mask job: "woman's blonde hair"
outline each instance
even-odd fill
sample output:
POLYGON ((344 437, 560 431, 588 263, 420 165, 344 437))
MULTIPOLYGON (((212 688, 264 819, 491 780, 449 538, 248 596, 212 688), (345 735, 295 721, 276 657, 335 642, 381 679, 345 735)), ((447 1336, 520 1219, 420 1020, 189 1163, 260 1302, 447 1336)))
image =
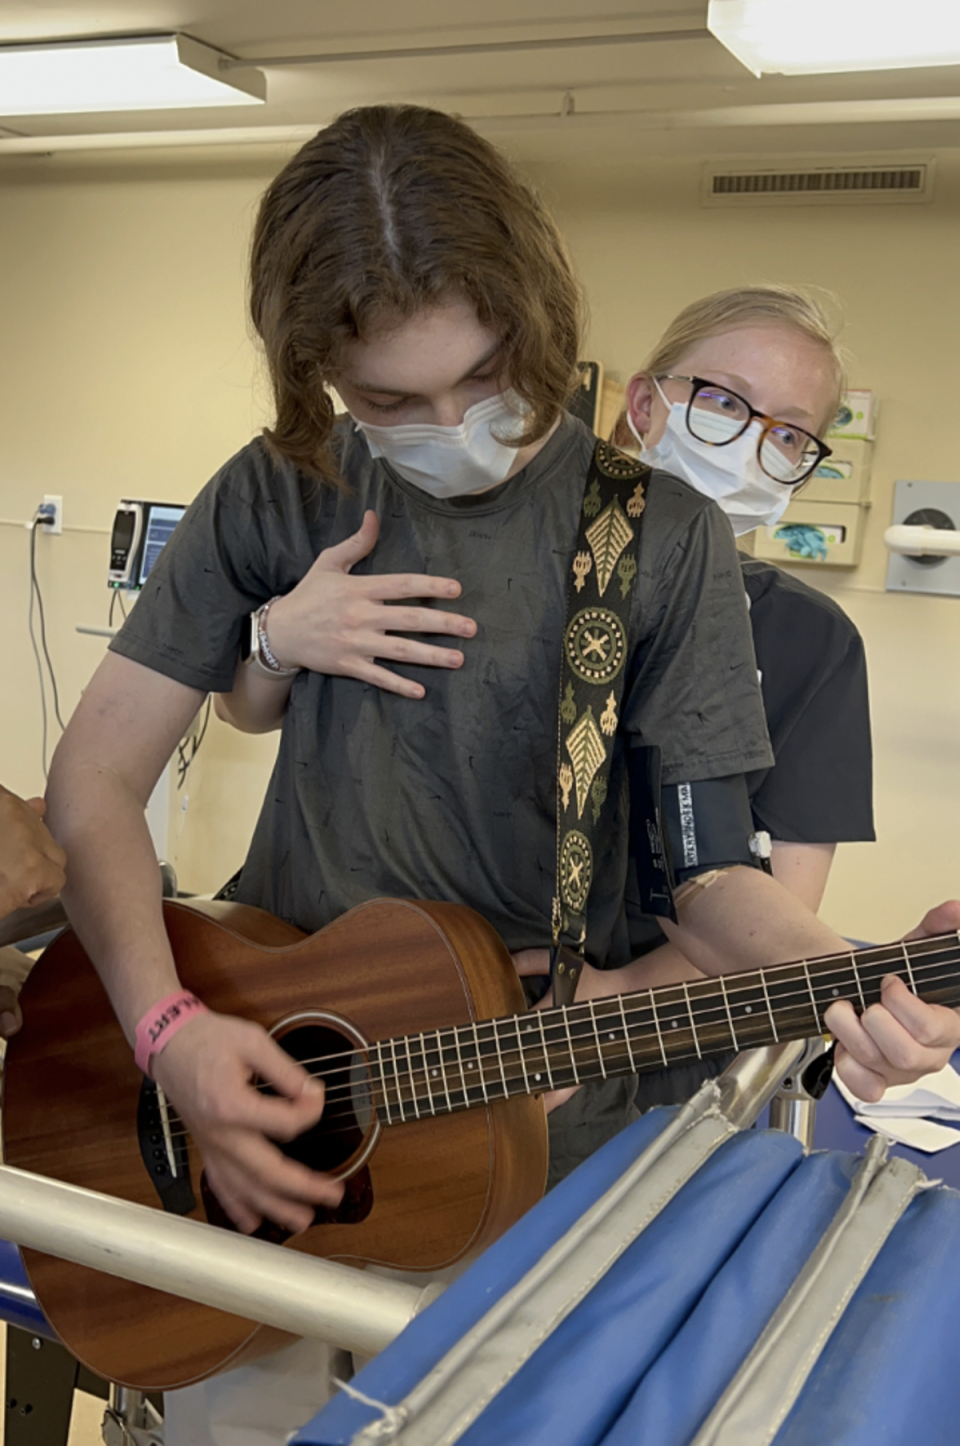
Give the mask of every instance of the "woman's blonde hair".
POLYGON ((706 339, 746 325, 769 322, 790 326, 821 345, 832 363, 835 384, 830 409, 820 429, 825 430, 835 415, 846 381, 846 364, 837 339, 837 330, 824 306, 812 292, 786 285, 764 284, 718 291, 690 304, 679 313, 660 338, 641 370, 655 376, 670 371, 693 346, 706 339))

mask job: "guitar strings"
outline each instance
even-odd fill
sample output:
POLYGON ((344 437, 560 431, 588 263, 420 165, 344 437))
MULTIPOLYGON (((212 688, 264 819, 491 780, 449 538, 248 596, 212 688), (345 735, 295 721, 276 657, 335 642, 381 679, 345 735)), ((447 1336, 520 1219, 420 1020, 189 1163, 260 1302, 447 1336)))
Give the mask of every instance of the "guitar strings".
MULTIPOLYGON (((679 1007, 680 1015, 707 1030, 718 1024, 730 1030, 727 1007, 740 1007, 739 996, 763 993, 765 983, 776 990, 768 1011, 765 1005, 760 1013, 741 1018, 742 1024, 755 1023, 769 1013, 797 1007, 814 1011, 811 987, 804 979, 793 992, 780 991, 770 976, 774 971, 798 967, 790 964, 742 975, 724 976, 726 1000, 721 989, 718 999, 716 980, 699 981, 686 985, 658 986, 656 990, 601 997, 595 1000, 449 1026, 374 1042, 365 1048, 380 1050, 391 1046, 398 1066, 410 1062, 409 1041, 415 1045, 414 1053, 422 1059, 427 1049, 457 1048, 453 1040, 469 1044, 500 1042, 513 1049, 508 1040, 498 1041, 497 1030, 520 1032, 521 1022, 526 1021, 529 1029, 538 1023, 541 1034, 558 1029, 565 1040, 567 1026, 592 1031, 594 1023, 605 1028, 613 1024, 623 1027, 625 1016, 647 1016, 633 1019, 633 1026, 655 1031, 658 1021, 671 1022, 679 1016, 665 1012, 679 1007), (698 997, 694 990, 710 996, 699 1010, 695 1007, 698 997), (490 1031, 482 1041, 468 1039, 476 1031, 490 1031), (443 1036, 449 1036, 450 1043, 443 1043, 443 1036), (405 1045, 402 1053, 396 1046, 405 1045)), ((954 971, 932 972, 934 962, 911 965, 913 972, 925 987, 954 982, 954 971)), ((304 1068, 315 1065, 333 1065, 353 1059, 361 1051, 356 1045, 351 1050, 299 1060, 304 1068)), ((834 999, 816 1001, 816 1015, 821 1016, 832 1003, 845 999, 860 1005, 860 987, 849 995, 839 995, 834 999)), ((811 980, 831 973, 820 967, 811 980)), ((946 951, 946 963, 960 963, 946 951)), ((865 980, 868 988, 877 981, 865 980)), ((886 969, 885 975, 897 971, 886 969)))
MULTIPOLYGON (((632 1058, 629 1037, 630 1017, 642 1012, 650 1017, 641 1021, 646 1030, 646 1043, 653 1044, 648 1027, 653 1023, 659 1043, 658 1015, 653 993, 659 995, 662 1009, 679 1004, 693 1018, 693 1005, 703 993, 711 996, 711 1008, 699 1011, 698 1021, 703 1028, 711 1028, 711 1022, 704 1023, 706 1014, 714 1014, 724 1029, 730 1029, 732 1045, 736 1038, 729 1016, 731 998, 778 981, 771 976, 799 969, 805 970, 805 977, 793 994, 782 994, 777 997, 778 1010, 795 1000, 801 1001, 800 1007, 812 1010, 816 1019, 819 1014, 813 990, 813 979, 824 977, 830 972, 825 966, 834 962, 842 970, 853 969, 857 982, 857 993, 863 997, 858 971, 866 964, 881 968, 891 962, 887 956, 893 955, 898 966, 906 967, 912 976, 915 968, 925 986, 954 981, 952 969, 942 974, 931 973, 942 961, 956 965, 954 941, 960 937, 960 931, 924 940, 906 941, 849 954, 845 952, 809 961, 793 961, 740 975, 722 976, 730 982, 722 986, 725 997, 716 1004, 716 980, 710 979, 688 985, 659 987, 656 991, 639 991, 630 995, 612 996, 567 1007, 456 1026, 430 1033, 437 1039, 436 1049, 442 1049, 442 1035, 447 1032, 455 1042, 462 1075, 462 1059, 458 1053, 462 1030, 472 1034, 479 1051, 479 1031, 485 1027, 494 1036, 482 1042, 501 1044, 497 1029, 510 1025, 519 1036, 520 1021, 526 1019, 529 1033, 535 1018, 540 1027, 545 1072, 551 1076, 561 1068, 551 1069, 548 1056, 550 1046, 556 1046, 558 1040, 545 1038, 549 1031, 560 1029, 566 1035, 570 1026, 585 1026, 595 1035, 568 1039, 564 1052, 571 1061, 567 1068, 577 1075, 579 1064, 588 1066, 595 1061, 600 1067, 596 1077, 604 1077, 602 1044, 596 1033, 597 1025, 625 1027, 624 1046, 632 1058), (587 1060, 577 1060, 576 1043, 589 1048, 587 1060), (816 966, 813 975, 808 974, 810 961, 816 966), (675 996, 667 999, 667 989, 675 996)), ((477 1084, 467 1084, 465 1076, 461 1090, 454 1087, 453 1093, 466 1095, 467 1089, 506 1088, 507 1084, 527 1083, 527 1070, 507 1078, 505 1069, 512 1066, 510 1055, 524 1056, 519 1045, 496 1050, 494 1072, 501 1075, 501 1081, 487 1079, 484 1065, 493 1063, 495 1056, 479 1054, 480 1078, 477 1084)), ((385 1100, 387 1108, 394 1107, 401 1116, 406 1105, 414 1109, 421 1103, 411 1080, 411 1095, 404 1099, 397 1067, 403 1062, 412 1074, 417 1071, 407 1044, 404 1058, 397 1058, 396 1041, 378 1041, 369 1046, 369 1052, 377 1054, 385 1095, 390 1083, 384 1072, 383 1046, 390 1043, 396 1087, 396 1101, 385 1100)), ((420 1039, 420 1067, 428 1092, 422 1101, 427 1111, 434 1111, 434 1096, 426 1077, 426 1035, 425 1031, 418 1035, 399 1037, 405 1040, 420 1039)), ((358 1055, 357 1047, 342 1053, 300 1061, 305 1068, 321 1063, 328 1069, 339 1060, 354 1060, 358 1055)), ((328 1088, 326 1106, 333 1104, 339 1093, 354 1097, 357 1087, 349 1082, 344 1086, 328 1088)), ((673 1060, 677 1063, 698 1057, 702 1050, 673 1052, 673 1060)), ((440 1066, 442 1083, 435 1092, 449 1098, 442 1056, 440 1066)), ((640 1061, 656 1068, 656 1051, 650 1061, 640 1061)), ((269 1085, 262 1083, 255 1086, 260 1092, 269 1089, 269 1085)), ((723 1046, 708 1049, 708 1053, 723 1052, 723 1046)), ((174 1137, 181 1137, 189 1133, 182 1128, 174 1137)), ((763 1021, 762 1012, 754 1022, 763 1021)))
MULTIPOLYGON (((480 1065, 479 1077, 474 1081, 468 1080, 462 1069, 463 1059, 440 1061, 437 1088, 432 1089, 426 1077, 428 1066, 424 1044, 420 1045, 419 1060, 409 1054, 384 1061, 383 1046, 391 1041, 375 1042, 363 1053, 356 1048, 342 1053, 300 1062, 305 1068, 312 1064, 323 1064, 327 1069, 338 1060, 353 1061, 365 1053, 376 1054, 382 1071, 378 1082, 366 1073, 358 1093, 369 1093, 368 1107, 381 1115, 381 1123, 393 1123, 382 1118, 382 1110, 393 1111, 406 1123, 408 1110, 412 1118, 439 1113, 436 1108, 438 1100, 444 1107, 440 1113, 452 1112, 455 1107, 450 1105, 450 1096, 461 1096, 466 1100, 470 1092, 481 1095, 470 1104, 482 1104, 491 1093, 493 1099, 503 1098, 510 1085, 528 1084, 530 1070, 516 1070, 516 1063, 527 1051, 514 1044, 476 1057, 480 1065), (451 1088, 446 1081, 445 1068, 447 1064, 453 1072, 459 1071, 463 1084, 451 1088), (404 1065, 408 1072, 403 1082, 397 1072, 393 1081, 383 1071, 385 1063, 395 1070, 404 1065), (423 1075, 424 1094, 418 1094, 418 1084, 412 1077, 419 1073, 423 1075), (383 1099, 379 1102, 372 1100, 377 1084, 383 1089, 383 1099), (405 1097, 400 1086, 406 1081, 411 1091, 405 1097), (394 1089, 394 1098, 389 1097, 391 1084, 394 1089)), ((603 1055, 603 1042, 597 1040, 592 1030, 591 1004, 584 1004, 545 1013, 540 1023, 547 1025, 542 1034, 547 1035, 550 1028, 565 1031, 562 1037, 540 1041, 544 1054, 544 1071, 548 1076, 573 1074, 573 1079, 548 1080, 546 1088, 563 1087, 575 1082, 603 1078, 609 1073, 602 1066, 610 1062, 603 1055), (589 1023, 592 1033, 566 1040, 566 1024, 589 1023), (564 1059, 560 1064, 549 1060, 550 1049, 560 1043, 564 1059), (577 1045, 588 1052, 578 1057, 577 1045), (557 1015, 566 1013, 566 1020, 558 1020, 557 1015), (570 1019, 574 1012, 579 1012, 579 1019, 570 1019)), ((346 1100, 356 1099, 358 1092, 358 1085, 349 1081, 345 1084, 327 1086, 324 1118, 328 1121, 350 1113, 351 1126, 324 1131, 328 1134, 342 1133, 347 1128, 360 1129, 353 1109, 346 1111, 337 1107, 346 1100)), ((441 1049, 440 1039, 444 1032, 456 1037, 458 1029, 471 1034, 484 1027, 512 1025, 518 1029, 522 1020, 532 1024, 536 1016, 532 1013, 505 1017, 492 1021, 479 1021, 477 1025, 451 1026, 445 1030, 433 1032, 441 1049)), ((620 1010, 617 996, 594 1001, 593 1005, 607 1005, 615 1009, 615 1016, 606 1020, 598 1019, 599 1024, 622 1023, 621 1015, 629 1016, 640 1011, 651 1013, 651 1004, 634 1004, 631 1009, 620 1010)), ((923 976, 922 983, 928 986, 954 977, 952 971, 928 976, 931 962, 915 965, 916 972, 923 976)), ((701 1057, 695 1049, 671 1052, 671 1062, 679 1064, 701 1057)), ((719 1005, 712 1011, 725 1031, 731 1029, 725 1006, 719 1005)), ((803 1001, 802 1008, 812 1008, 809 990, 801 987, 792 997, 803 1001)), ((640 1066, 657 1067, 661 1062, 657 1048, 648 1060, 639 1061, 640 1066)), ((706 1051, 708 1055, 722 1052, 733 1044, 716 1043, 706 1051)), ((605 1041, 619 1045, 628 1055, 632 1054, 625 1035, 623 1040, 605 1041)), ((645 1044, 652 1046, 655 1035, 650 1035, 649 1020, 643 1020, 646 1030, 645 1044)), ((185 1128, 171 1131, 171 1139, 181 1139, 189 1133, 185 1128)), ((270 1090, 270 1086, 262 1082, 254 1086, 261 1092, 270 1090)), ((621 999, 636 1001, 639 995, 629 995, 621 999)), ((420 1034, 401 1038, 420 1041, 420 1034)), ((330 1073, 344 1073, 346 1064, 330 1073)), ((763 1021, 764 1015, 753 1016, 755 1022, 763 1021)), ((728 997, 737 992, 735 988, 728 988, 728 997)), ((488 1038, 484 1043, 505 1042, 488 1038)), ((317 1071, 315 1077, 322 1077, 323 1071, 317 1071)), ((528 1093, 542 1093, 539 1088, 528 1093)), ((775 966, 782 969, 792 966, 775 966)))
MULTIPOLYGON (((615 1026, 619 1032, 626 1026, 622 1046, 630 1055, 632 1042, 651 1048, 651 1059, 638 1061, 652 1068, 662 1061, 656 1028, 664 1008, 679 1004, 682 1016, 688 1013, 682 990, 667 985, 676 995, 667 1001, 659 988, 661 1010, 652 1004, 649 992, 607 997, 577 1005, 486 1020, 372 1043, 363 1051, 355 1047, 347 1051, 298 1061, 307 1069, 316 1064, 335 1074, 338 1063, 358 1060, 364 1053, 376 1055, 385 1091, 393 1087, 397 1099, 387 1101, 391 1108, 413 1107, 414 1098, 429 1111, 435 1097, 451 1093, 445 1082, 445 1070, 464 1075, 460 1045, 476 1049, 482 1044, 493 1044, 499 1048, 467 1058, 480 1061, 480 1085, 500 1086, 501 1063, 512 1070, 515 1059, 529 1053, 531 1045, 521 1048, 520 1041, 501 1038, 500 1029, 519 1036, 521 1023, 526 1022, 525 1034, 539 1026, 540 1040, 531 1044, 544 1050, 545 1056, 559 1047, 562 1057, 574 1061, 566 1066, 568 1071, 588 1064, 606 1044, 618 1044, 621 1038, 599 1042, 596 1032, 615 1026), (432 1091, 425 1077, 426 1092, 422 1097, 412 1092, 403 1098, 400 1071, 409 1075, 429 1069, 428 1052, 439 1057, 437 1087, 432 1091), (630 1030, 643 1029, 643 1041, 630 1041, 630 1030), (457 1050, 457 1059, 443 1058, 443 1051, 457 1050), (576 1045, 588 1052, 578 1058, 576 1045), (567 1037, 570 1027, 577 1032, 572 1040, 567 1037), (395 1048, 402 1041, 403 1050, 395 1048)), ((750 975, 728 977, 744 983, 727 985, 727 999, 716 1002, 714 980, 687 987, 711 992, 711 1007, 696 1014, 696 1021, 705 1032, 718 1027, 732 1035, 729 1041, 712 1041, 707 1054, 719 1053, 734 1045, 737 1037, 728 1017, 728 1006, 736 1006, 736 995, 755 991, 758 985, 749 983, 750 975)), ((931 950, 913 967, 926 987, 954 978, 951 972, 939 974, 930 972, 940 960, 933 957, 936 951, 931 950)), ((777 1010, 794 1007, 813 1011, 809 988, 805 982, 796 990, 776 997, 777 1010)), ((339 1095, 354 1095, 357 1086, 351 1083, 327 1088, 327 1105, 333 1103, 339 1095)), ((747 1025, 765 1021, 764 1011, 739 1020, 745 1034, 747 1025)), ((698 1057, 695 1046, 689 1053, 671 1052, 675 1063, 698 1057)), ((554 1059, 552 1069, 545 1057, 545 1072, 559 1073, 565 1067, 554 1059)), ((510 1083, 518 1084, 526 1078, 522 1072, 509 1075, 510 1083)), ((270 1084, 261 1081, 255 1086, 261 1093, 271 1090, 270 1084)), ((673 1024, 676 1016, 662 1015, 663 1023, 673 1024)), ((774 966, 781 971, 796 965, 774 966)), ((464 1078, 465 1087, 478 1087, 464 1078)), ((322 1077, 323 1070, 317 1070, 315 1077, 322 1077)), ((453 1094, 463 1092, 454 1085, 453 1094)), ((672 1037, 669 1029, 663 1037, 672 1037)))

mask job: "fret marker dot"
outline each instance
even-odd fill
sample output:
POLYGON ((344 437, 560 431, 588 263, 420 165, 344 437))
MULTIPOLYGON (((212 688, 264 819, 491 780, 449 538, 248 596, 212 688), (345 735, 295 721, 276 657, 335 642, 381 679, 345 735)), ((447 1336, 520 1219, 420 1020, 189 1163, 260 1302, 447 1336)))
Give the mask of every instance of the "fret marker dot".
POLYGON ((745 1013, 749 1014, 752 1013, 752 1006, 746 1004, 745 1009, 745 1013))
POLYGON ((675 1019, 671 1021, 671 1027, 674 1029, 678 1028, 678 1021, 675 1019))
POLYGON ((535 1074, 534 1077, 535 1082, 539 1083, 541 1079, 541 1075, 539 1074, 535 1074))
POLYGON ((611 1032, 608 1036, 608 1040, 613 1041, 617 1038, 615 1034, 611 1032))
POLYGON ((438 1069, 435 1068, 431 1070, 431 1074, 434 1078, 438 1077, 439 1073, 438 1069))
POLYGON ((832 997, 839 997, 839 991, 836 987, 831 990, 832 997))
POLYGON ((469 1061, 467 1067, 472 1070, 475 1066, 473 1061, 469 1061))

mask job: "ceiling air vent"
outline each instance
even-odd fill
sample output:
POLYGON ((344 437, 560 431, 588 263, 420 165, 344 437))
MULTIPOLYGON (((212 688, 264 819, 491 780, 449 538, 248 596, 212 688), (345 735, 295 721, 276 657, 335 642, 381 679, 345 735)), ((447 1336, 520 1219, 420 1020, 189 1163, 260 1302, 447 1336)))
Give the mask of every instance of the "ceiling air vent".
POLYGON ((835 205, 926 202, 932 200, 934 167, 932 159, 917 162, 836 166, 796 165, 781 169, 709 166, 704 169, 701 197, 704 206, 769 205, 835 205))

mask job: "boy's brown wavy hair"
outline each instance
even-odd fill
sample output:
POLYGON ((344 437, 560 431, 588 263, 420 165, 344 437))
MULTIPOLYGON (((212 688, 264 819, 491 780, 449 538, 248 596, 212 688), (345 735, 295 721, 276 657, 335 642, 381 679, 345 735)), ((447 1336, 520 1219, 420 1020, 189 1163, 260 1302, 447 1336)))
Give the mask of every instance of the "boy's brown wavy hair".
POLYGON ((440 112, 413 106, 374 106, 349 111, 307 143, 277 176, 261 201, 252 247, 250 305, 253 324, 265 347, 276 407, 276 423, 264 432, 273 449, 307 473, 337 484, 339 471, 329 446, 335 412, 324 383, 335 384, 344 344, 377 336, 421 310, 464 296, 475 306, 479 322, 502 337, 504 378, 530 406, 526 427, 514 444, 521 447, 545 435, 576 386, 582 298, 563 241, 545 207, 504 156, 463 122, 440 112))

